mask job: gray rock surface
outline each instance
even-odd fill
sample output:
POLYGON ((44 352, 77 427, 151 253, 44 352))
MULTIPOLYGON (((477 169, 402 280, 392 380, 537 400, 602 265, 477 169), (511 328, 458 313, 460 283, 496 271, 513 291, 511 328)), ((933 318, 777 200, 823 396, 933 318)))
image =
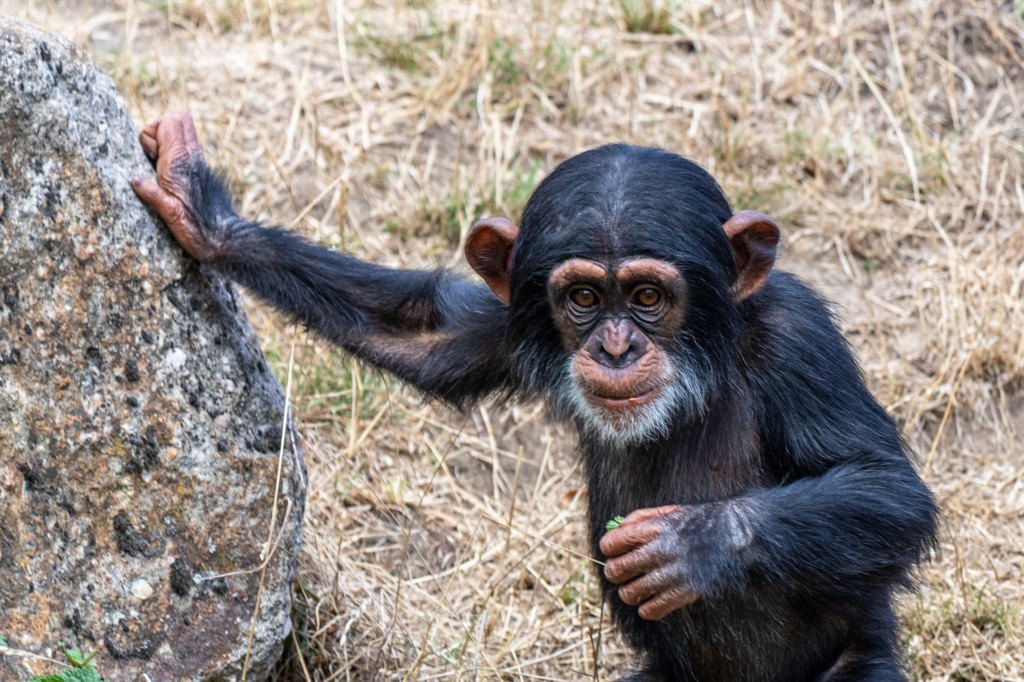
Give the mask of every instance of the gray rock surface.
MULTIPOLYGON (((0 17, 0 634, 11 648, 59 656, 58 640, 87 651, 99 648, 94 664, 108 681, 239 679, 260 584, 261 555, 270 529, 284 409, 284 395, 263 359, 234 290, 190 261, 130 190, 129 178, 153 172, 137 144, 137 133, 113 85, 76 46, 20 22, 0 17)), ((290 628, 289 614, 305 493, 304 469, 292 425, 288 424, 276 524, 279 542, 268 564, 251 649, 249 680, 264 678, 290 628)), ((0 653, 0 679, 20 679, 57 666, 0 653)))

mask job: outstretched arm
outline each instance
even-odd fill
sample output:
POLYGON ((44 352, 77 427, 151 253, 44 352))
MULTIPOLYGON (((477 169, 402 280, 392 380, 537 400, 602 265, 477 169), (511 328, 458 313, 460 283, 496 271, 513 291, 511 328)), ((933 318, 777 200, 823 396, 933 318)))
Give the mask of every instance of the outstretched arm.
POLYGON ((206 165, 190 115, 177 109, 150 124, 139 137, 146 155, 156 163, 157 182, 137 178, 132 184, 141 199, 161 217, 180 244, 192 257, 217 269, 312 330, 367 361, 390 372, 427 393, 461 406, 507 385, 510 380, 508 354, 505 349, 506 306, 483 284, 475 284, 444 270, 422 271, 389 269, 364 262, 311 243, 287 231, 248 222, 236 214, 224 182, 206 165))

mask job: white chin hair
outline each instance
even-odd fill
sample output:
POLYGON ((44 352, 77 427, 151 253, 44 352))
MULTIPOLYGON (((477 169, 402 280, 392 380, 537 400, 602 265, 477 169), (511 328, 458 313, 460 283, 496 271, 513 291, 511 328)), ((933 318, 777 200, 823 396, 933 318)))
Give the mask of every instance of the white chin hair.
POLYGON ((691 371, 670 366, 666 367, 665 373, 670 380, 658 396, 649 402, 614 411, 597 408, 587 400, 570 368, 565 393, 573 418, 585 433, 595 436, 600 440, 609 444, 620 446, 634 445, 649 440, 668 437, 674 416, 679 413, 690 415, 704 413, 705 397, 697 376, 691 371))

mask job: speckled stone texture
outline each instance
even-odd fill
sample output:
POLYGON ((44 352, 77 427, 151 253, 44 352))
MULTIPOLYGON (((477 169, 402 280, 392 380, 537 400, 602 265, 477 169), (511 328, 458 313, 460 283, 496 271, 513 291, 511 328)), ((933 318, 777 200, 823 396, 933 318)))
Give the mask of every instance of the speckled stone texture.
MULTIPOLYGON (((129 178, 153 172, 137 144, 137 132, 112 84, 78 47, 20 22, 0 17, 0 633, 12 648, 59 656, 58 640, 87 651, 99 648, 95 666, 109 680, 232 680, 240 678, 260 582, 261 553, 268 538, 283 424, 284 394, 263 359, 235 292, 220 279, 194 265, 132 193, 129 178)), ((251 648, 248 679, 264 678, 290 628, 291 585, 297 562, 305 490, 304 469, 291 423, 287 425, 275 535, 280 539, 268 566, 251 648)), ((47 668, 28 659, 0 655, 0 680, 21 679, 47 668)))

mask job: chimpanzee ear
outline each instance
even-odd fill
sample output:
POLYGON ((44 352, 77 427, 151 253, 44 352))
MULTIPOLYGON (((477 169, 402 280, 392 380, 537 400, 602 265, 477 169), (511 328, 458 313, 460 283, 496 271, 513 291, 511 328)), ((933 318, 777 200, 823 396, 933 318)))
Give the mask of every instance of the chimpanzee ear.
POLYGON ((735 289, 736 299, 742 301, 759 289, 768 275, 775 261, 776 249, 780 236, 780 231, 776 222, 767 215, 754 211, 744 210, 736 213, 722 226, 734 250, 738 273, 735 289))
POLYGON ((505 218, 486 218, 474 224, 466 240, 464 251, 469 264, 482 278, 495 295, 506 304, 510 301, 510 268, 513 249, 519 228, 511 221, 505 218))

